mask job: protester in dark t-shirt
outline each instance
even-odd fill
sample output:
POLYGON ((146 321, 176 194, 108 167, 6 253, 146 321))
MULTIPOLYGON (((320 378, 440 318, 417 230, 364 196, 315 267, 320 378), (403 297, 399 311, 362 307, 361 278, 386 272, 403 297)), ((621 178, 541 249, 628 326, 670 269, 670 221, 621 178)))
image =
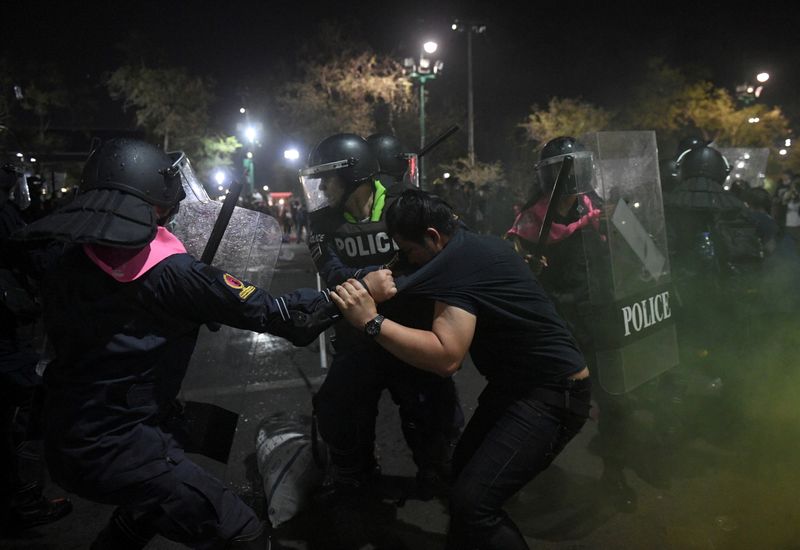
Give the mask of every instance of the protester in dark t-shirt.
POLYGON ((445 248, 437 255, 436 262, 430 262, 410 276, 397 278, 398 289, 405 294, 422 295, 466 311, 476 317, 476 331, 468 351, 478 370, 491 382, 514 388, 552 384, 583 369, 584 359, 565 323, 557 313, 553 304, 522 258, 515 254, 507 242, 499 238, 490 238, 460 228, 454 232, 445 248))
POLYGON ((450 526, 446 547, 451 550, 469 548, 515 550, 528 548, 522 534, 502 508, 506 501, 540 472, 545 469, 582 427, 589 412, 590 392, 589 371, 575 341, 547 295, 523 261, 507 243, 494 236, 479 236, 460 226, 450 207, 437 197, 418 190, 405 191, 387 212, 387 229, 410 264, 422 267, 415 272, 397 280, 399 294, 422 295, 435 301, 432 330, 412 329, 379 315, 369 294, 354 279, 337 286, 333 298, 349 322, 409 365, 444 376, 454 374, 468 351, 488 383, 479 399, 479 404, 455 451, 453 467, 456 478, 450 499, 450 526))

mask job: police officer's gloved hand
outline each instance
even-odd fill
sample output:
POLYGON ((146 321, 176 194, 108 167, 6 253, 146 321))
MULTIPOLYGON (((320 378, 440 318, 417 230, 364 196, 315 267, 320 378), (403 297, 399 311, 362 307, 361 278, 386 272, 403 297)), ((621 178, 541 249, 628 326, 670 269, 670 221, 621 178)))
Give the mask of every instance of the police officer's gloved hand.
POLYGON ((275 335, 285 338, 297 346, 306 346, 315 340, 319 334, 328 328, 341 318, 341 314, 336 306, 330 300, 327 291, 322 292, 311 289, 299 289, 274 299, 279 315, 274 315, 268 324, 268 332, 275 335))

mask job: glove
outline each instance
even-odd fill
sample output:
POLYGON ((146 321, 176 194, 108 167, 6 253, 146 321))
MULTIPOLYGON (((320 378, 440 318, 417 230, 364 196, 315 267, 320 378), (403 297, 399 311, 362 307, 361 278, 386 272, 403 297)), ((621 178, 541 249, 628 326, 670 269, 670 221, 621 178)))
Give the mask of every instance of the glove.
POLYGON ((312 289, 299 289, 286 295, 274 299, 277 310, 281 315, 275 315, 270 322, 268 328, 269 333, 285 338, 297 346, 306 346, 315 340, 318 335, 338 321, 342 316, 335 304, 331 302, 327 291, 320 292, 312 289))

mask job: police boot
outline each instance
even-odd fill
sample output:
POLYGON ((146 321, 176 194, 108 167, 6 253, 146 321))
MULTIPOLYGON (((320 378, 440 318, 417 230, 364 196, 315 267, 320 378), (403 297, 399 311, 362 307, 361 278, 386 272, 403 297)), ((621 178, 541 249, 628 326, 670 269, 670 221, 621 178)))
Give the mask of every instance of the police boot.
POLYGON ((270 533, 271 529, 266 522, 262 522, 257 532, 250 535, 236 537, 230 540, 225 547, 226 550, 279 550, 282 548, 271 540, 270 533))
POLYGON ((65 498, 59 498, 49 499, 42 495, 42 488, 39 483, 33 482, 19 489, 12 498, 11 511, 10 509, 7 531, 20 531, 40 525, 51 523, 64 517, 72 511, 72 502, 65 498))
POLYGON ((380 466, 371 454, 367 457, 356 457, 352 452, 341 453, 329 446, 331 458, 325 470, 325 475, 322 485, 312 498, 316 505, 328 507, 341 498, 360 497, 368 497, 379 484, 381 477, 381 470, 380 466))
POLYGON ((91 550, 142 550, 155 535, 155 530, 150 527, 147 521, 138 521, 127 511, 117 508, 114 512, 108 524, 100 533, 91 546, 91 550))
POLYGON ((613 503, 618 510, 622 512, 631 513, 637 509, 637 495, 633 488, 628 485, 623 470, 622 465, 615 461, 611 460, 605 460, 601 483, 605 494, 613 503))
POLYGON ((428 434, 423 432, 412 422, 404 422, 402 426, 404 436, 412 452, 413 458, 418 468, 416 479, 417 498, 426 501, 436 497, 445 497, 449 495, 452 479, 452 457, 455 446, 455 439, 448 439, 442 433, 428 434))

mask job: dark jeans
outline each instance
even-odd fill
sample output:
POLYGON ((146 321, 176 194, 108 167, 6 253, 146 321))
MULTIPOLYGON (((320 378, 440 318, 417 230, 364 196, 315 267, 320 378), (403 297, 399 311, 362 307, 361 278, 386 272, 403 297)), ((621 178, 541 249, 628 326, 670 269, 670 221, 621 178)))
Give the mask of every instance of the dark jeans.
MULTIPOLYGON (((586 419, 562 408, 546 404, 525 395, 515 395, 494 386, 490 383, 481 394, 478 407, 467 426, 455 451, 453 463, 456 480, 450 499, 450 525, 446 549, 451 550, 516 550, 528 548, 523 536, 517 527, 502 508, 509 499, 549 465, 583 426, 586 419)), ((588 378, 580 381, 565 381, 564 389, 568 389, 571 399, 589 403, 591 398, 591 384, 588 378)))
POLYGON ((414 461, 419 468, 449 469, 452 446, 457 440, 464 423, 464 419, 453 379, 440 377, 405 364, 381 348, 376 346, 337 352, 324 382, 314 399, 314 407, 321 436, 328 446, 334 473, 346 477, 368 473, 375 465, 374 450, 376 421, 380 396, 384 389, 388 389, 393 400, 399 407, 403 433, 412 453, 414 461))

